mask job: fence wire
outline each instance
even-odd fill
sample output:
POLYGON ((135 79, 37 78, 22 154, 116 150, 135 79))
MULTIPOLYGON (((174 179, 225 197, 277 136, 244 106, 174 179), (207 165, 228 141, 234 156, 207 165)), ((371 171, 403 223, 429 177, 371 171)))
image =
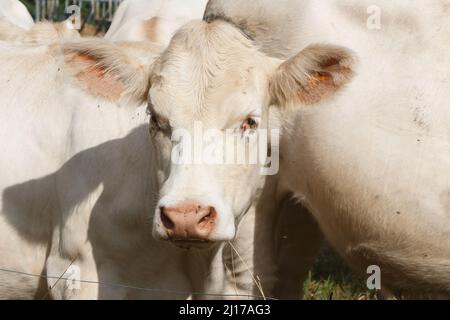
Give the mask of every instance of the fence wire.
MULTIPOLYGON (((162 293, 178 295, 192 295, 216 297, 226 297, 233 298, 231 297, 239 298, 258 299, 277 300, 274 298, 266 297, 261 295, 243 294, 223 294, 219 293, 199 292, 193 292, 174 290, 154 288, 148 288, 122 284, 116 283, 110 283, 98 281, 90 280, 75 280, 78 282, 88 284, 96 284, 100 286, 121 288, 140 291, 156 293, 162 293)), ((73 281, 73 278, 67 278, 60 276, 52 276, 35 274, 13 270, 2 268, 0 268, 0 272, 15 274, 25 276, 57 280, 64 280, 73 281)))
POLYGON ((123 0, 35 0, 34 11, 35 22, 47 20, 52 21, 61 21, 70 17, 75 12, 68 12, 65 10, 74 5, 79 8, 79 18, 81 22, 80 31, 83 31, 86 24, 90 24, 96 27, 96 34, 102 30, 106 30, 113 19, 115 13, 123 0))

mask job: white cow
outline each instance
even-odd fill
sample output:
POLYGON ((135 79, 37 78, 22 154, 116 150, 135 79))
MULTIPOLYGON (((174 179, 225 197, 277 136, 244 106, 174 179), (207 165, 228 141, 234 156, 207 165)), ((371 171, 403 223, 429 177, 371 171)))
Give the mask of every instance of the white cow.
POLYGON ((73 40, 81 36, 74 27, 71 21, 67 20, 62 22, 40 22, 33 25, 29 30, 25 30, 6 21, 0 21, 0 40, 11 42, 18 44, 33 45, 42 45, 60 42, 66 40, 73 40))
POLYGON ((79 37, 79 33, 74 27, 71 21, 67 20, 62 22, 51 23, 46 21, 42 22, 34 23, 33 19, 23 3, 17 0, 0 0, 0 40, 3 41, 14 42, 18 44, 23 44, 32 45, 41 44, 39 45, 54 43, 66 39, 72 39, 79 37))
MULTIPOLYGON (((280 224, 279 219, 283 215, 282 224, 289 225, 291 230, 303 228, 307 230, 318 230, 314 222, 299 224, 297 216, 288 212, 302 210, 298 204, 291 206, 286 206, 282 214, 265 217, 263 223, 259 213, 255 213, 258 216, 256 230, 263 228, 265 232, 257 232, 259 239, 254 239, 254 207, 252 207, 249 216, 240 226, 241 231, 239 236, 233 243, 239 247, 243 245, 245 254, 241 253, 246 262, 246 266, 242 265, 242 261, 234 259, 234 267, 245 271, 236 276, 227 283, 253 283, 249 273, 244 269, 248 266, 263 276, 262 283, 266 292, 271 292, 274 285, 278 286, 276 296, 280 297, 299 298, 301 289, 301 284, 306 276, 306 272, 310 264, 304 262, 309 254, 311 262, 315 254, 305 253, 302 257, 301 263, 294 264, 291 260, 290 268, 293 272, 284 271, 276 275, 276 255, 280 252, 286 256, 294 253, 290 248, 295 239, 301 238, 303 234, 296 232, 289 232, 290 243, 286 245, 287 231, 284 227, 277 231, 273 230, 280 224), (276 241, 278 250, 272 252, 266 248, 260 249, 266 244, 276 241), (255 243, 259 243, 255 249, 255 243)), ((150 40, 167 46, 175 31, 188 21, 202 18, 207 0, 181 0, 159 1, 127 0, 122 3, 116 13, 111 26, 104 38, 113 41, 145 41, 150 40)), ((278 211, 282 210, 284 204, 280 203, 278 211)), ((304 220, 308 221, 310 219, 305 215, 304 220)), ((226 259, 231 261, 231 256, 226 259)))
POLYGON ((24 30, 30 30, 34 23, 33 19, 23 3, 18 0, 0 0, 0 21, 5 21, 11 24, 24 30))
MULTIPOLYGON (((98 39, 67 43, 60 45, 26 47, 0 43, 0 80, 5 84, 0 90, 1 119, 3 123, 0 133, 4 154, 1 158, 0 201, 0 297, 5 298, 118 298, 205 298, 254 294, 261 295, 248 272, 257 272, 265 289, 273 284, 273 266, 264 263, 267 258, 262 255, 257 265, 241 263, 239 258, 253 255, 253 229, 240 229, 237 236, 242 240, 234 244, 239 254, 218 244, 209 246, 203 251, 182 251, 170 244, 156 241, 151 236, 153 212, 159 190, 155 172, 158 153, 149 140, 148 121, 145 104, 152 63, 163 48, 149 43, 113 43, 98 39), (68 287, 66 279, 78 274, 84 282, 68 287), (30 275, 44 275, 40 279, 30 275)), ((254 226, 255 212, 246 215, 243 225, 254 226)), ((257 237, 264 235, 261 229, 257 237)), ((184 246, 190 245, 187 238, 184 246)))
MULTIPOLYGON (((149 146, 145 126, 145 107, 138 109, 140 102, 121 107, 116 101, 128 87, 111 77, 104 85, 96 86, 95 81, 105 76, 101 70, 93 67, 97 55, 107 60, 103 55, 109 47, 105 43, 93 54, 94 43, 88 42, 83 50, 83 45, 64 48, 64 54, 59 47, 17 47, 1 43, 0 54, 2 70, 0 77, 5 83, 1 90, 1 120, 5 123, 0 130, 0 138, 5 149, 0 161, 3 173, 0 182, 2 192, 0 224, 1 268, 18 271, 49 276, 62 275, 70 265, 80 269, 83 280, 109 282, 171 290, 190 291, 188 284, 176 278, 182 273, 168 271, 172 280, 164 281, 164 274, 138 282, 134 278, 158 272, 163 264, 169 271, 183 255, 171 254, 171 247, 150 240, 145 231, 145 207, 151 201, 151 197, 145 197, 145 187, 137 190, 136 186, 151 186, 149 159, 149 146), (145 171, 133 172, 139 162, 145 171), (147 262, 139 266, 134 263, 137 258, 147 262), (123 164, 131 169, 126 173, 121 171, 123 164), (163 250, 170 254, 166 255, 151 254, 163 250), (122 262, 112 262, 116 253, 122 262), (99 251, 98 243, 109 244, 99 251), (104 222, 106 215, 113 219, 104 222), (107 242, 105 236, 115 241, 107 242), (125 230, 133 231, 120 235, 125 230), (164 261, 170 257, 170 263, 164 261), (111 230, 106 233, 100 230, 111 230)), ((48 282, 31 277, 0 272, 1 296, 23 298, 46 295, 46 285, 52 285, 57 280, 49 277, 48 282)), ((60 281, 48 296, 55 298, 85 297, 90 298, 137 296, 153 293, 131 290, 128 294, 123 287, 98 286, 86 283, 81 285, 81 290, 65 291, 66 281, 60 281)), ((143 48, 129 46, 111 47, 113 51, 109 59, 131 58, 143 48)), ((150 65, 159 49, 151 46, 145 49, 146 59, 135 59, 134 66, 138 68, 150 65)), ((130 83, 137 83, 146 77, 145 71, 120 75, 130 83)), ((174 297, 169 292, 155 293, 156 297, 174 297)))
MULTIPOLYGON (((450 109, 450 64, 449 60, 450 8, 448 1, 436 0, 424 1, 311 1, 307 0, 259 1, 255 2, 211 0, 205 15, 207 22, 218 18, 232 22, 250 37, 269 55, 282 59, 313 43, 335 43, 353 49, 359 61, 354 68, 350 55, 335 55, 317 70, 321 76, 310 86, 296 76, 291 80, 288 72, 278 76, 285 81, 283 87, 271 85, 271 89, 283 89, 283 95, 276 94, 271 102, 276 105, 295 104, 303 105, 318 102, 316 107, 299 108, 288 116, 284 115, 275 126, 283 127, 279 181, 280 193, 293 193, 308 207, 328 239, 353 267, 364 272, 371 265, 380 265, 382 286, 399 296, 424 296, 441 293, 447 298, 450 293, 450 109), (320 95, 332 89, 341 78, 334 75, 349 68, 356 70, 353 82, 335 98, 320 103, 320 95), (290 89, 297 88, 297 83, 303 87, 293 97, 290 89)), ((315 61, 302 64, 305 74, 314 67, 315 61)), ((248 68, 248 61, 238 66, 236 71, 248 68)), ((306 48, 304 60, 314 51, 306 48)), ((274 118, 279 118, 277 108, 272 108, 274 118)), ((254 95, 255 102, 261 95, 254 95)))
POLYGON ((125 0, 119 7, 115 15, 112 23, 108 31, 105 36, 106 39, 113 41, 143 41, 148 40, 162 44, 167 45, 175 31, 187 22, 194 19, 201 19, 204 12, 207 0, 125 0))

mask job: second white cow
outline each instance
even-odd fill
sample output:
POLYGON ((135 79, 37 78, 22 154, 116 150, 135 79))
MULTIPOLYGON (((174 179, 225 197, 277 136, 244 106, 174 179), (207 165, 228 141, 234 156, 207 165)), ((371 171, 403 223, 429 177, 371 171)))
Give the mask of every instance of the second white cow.
MULTIPOLYGON (((450 88, 449 38, 450 30, 448 2, 440 0, 420 1, 316 1, 308 0, 256 1, 211 0, 205 15, 207 21, 227 20, 251 38, 265 53, 278 58, 285 58, 313 43, 336 43, 352 49, 358 57, 354 79, 348 87, 333 99, 325 102, 317 98, 333 89, 343 77, 334 77, 342 65, 334 55, 317 70, 322 81, 302 82, 303 78, 291 75, 284 69, 278 76, 285 79, 284 87, 271 86, 284 90, 284 94, 275 96, 271 104, 282 106, 294 102, 299 108, 289 115, 277 116, 279 108, 272 108, 272 113, 279 122, 272 125, 284 129, 281 145, 280 193, 294 193, 309 209, 329 240, 344 258, 356 269, 365 272, 370 265, 379 266, 381 271, 381 285, 398 296, 407 296, 450 295, 450 130, 450 114, 449 110, 450 88), (300 86, 295 96, 288 90, 300 86), (312 103, 318 104, 313 107, 303 107, 312 103)), ((306 59, 302 70, 305 76, 316 61, 306 59)), ((235 68, 235 72, 245 68, 251 63, 247 62, 235 68)))
POLYGON ((35 24, 32 17, 23 3, 18 0, 0 0, 0 21, 4 21, 9 23, 21 29, 25 30, 29 30, 35 24))
POLYGON ((163 45, 167 45, 176 30, 189 21, 202 18, 206 6, 207 0, 125 0, 119 7, 115 15, 112 23, 108 31, 105 36, 106 39, 113 41, 150 41, 159 43, 163 45))

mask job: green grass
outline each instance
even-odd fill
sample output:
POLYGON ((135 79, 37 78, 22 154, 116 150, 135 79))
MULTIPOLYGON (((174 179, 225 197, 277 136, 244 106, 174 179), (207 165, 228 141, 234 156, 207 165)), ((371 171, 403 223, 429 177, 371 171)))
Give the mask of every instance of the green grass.
POLYGON ((326 245, 314 264, 313 268, 304 284, 304 294, 303 299, 308 300, 374 300, 380 298, 379 292, 367 289, 366 284, 366 278, 355 274, 349 269, 338 255, 326 245))
POLYGON ((21 0, 22 3, 26 6, 30 13, 34 16, 35 8, 35 1, 33 0, 21 0))

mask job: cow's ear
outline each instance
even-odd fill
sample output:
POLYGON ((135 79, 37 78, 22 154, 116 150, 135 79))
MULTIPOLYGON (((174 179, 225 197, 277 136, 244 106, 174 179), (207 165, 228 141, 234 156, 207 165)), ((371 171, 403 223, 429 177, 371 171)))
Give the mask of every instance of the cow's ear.
POLYGON ((162 49, 160 46, 149 43, 130 43, 132 42, 113 43, 99 38, 99 40, 85 40, 72 43, 66 43, 63 47, 66 64, 78 85, 93 95, 99 97, 116 102, 122 99, 131 99, 138 102, 143 102, 147 100, 147 95, 150 85, 149 81, 151 69, 154 62, 159 56, 162 49))
POLYGON ((271 104, 280 106, 299 105, 309 105, 317 103, 325 99, 333 94, 340 89, 351 80, 354 74, 355 56, 351 51, 345 48, 327 45, 312 45, 303 50, 295 56, 285 62, 281 63, 269 80, 269 92, 271 100, 271 104))

